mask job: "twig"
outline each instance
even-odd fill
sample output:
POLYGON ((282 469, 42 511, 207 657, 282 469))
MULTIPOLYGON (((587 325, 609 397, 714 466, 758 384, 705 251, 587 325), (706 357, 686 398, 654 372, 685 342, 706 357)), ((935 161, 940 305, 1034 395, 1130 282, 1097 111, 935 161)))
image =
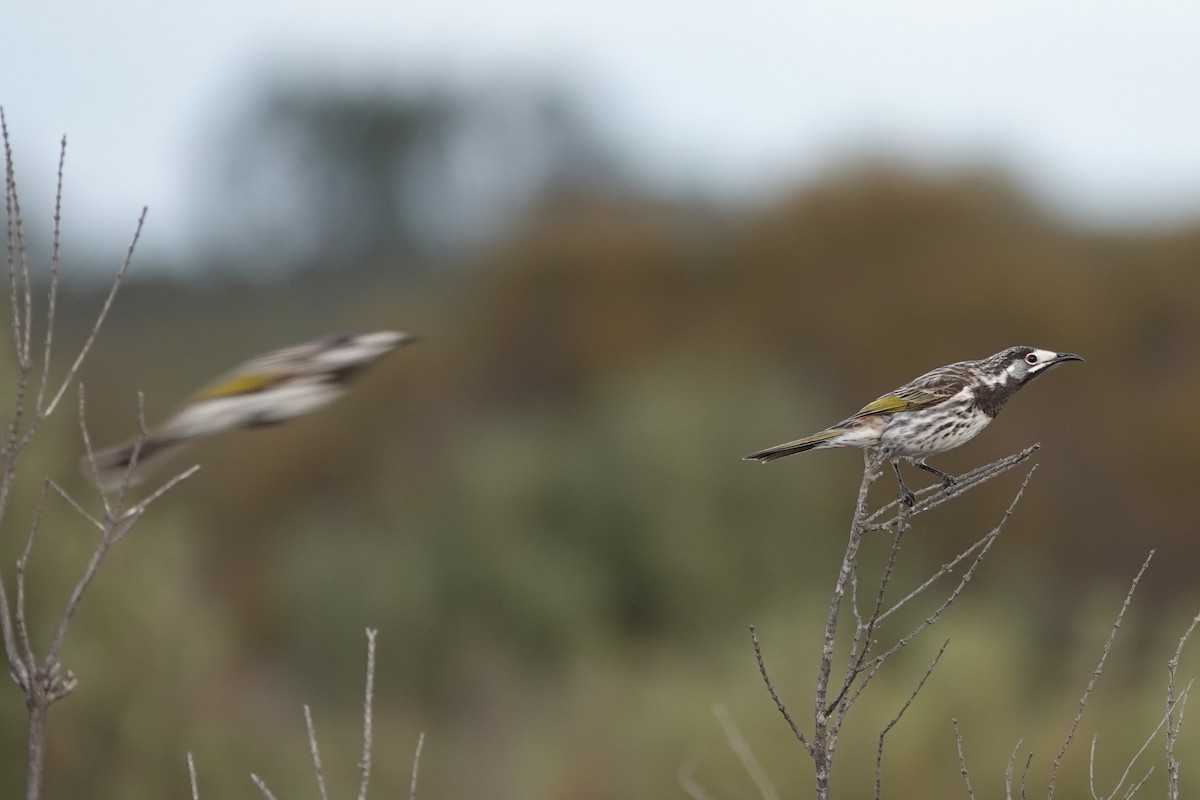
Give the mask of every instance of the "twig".
POLYGON ((375 668, 375 661, 377 629, 367 628, 366 633, 368 640, 364 703, 363 708, 363 751, 359 766, 361 773, 361 779, 358 800, 366 800, 371 768, 372 728, 372 714, 375 668))
MULTIPOLYGON (((904 525, 897 528, 885 567, 880 579, 880 583, 871 614, 865 624, 858 617, 857 608, 855 614, 857 623, 854 637, 849 649, 848 664, 842 687, 838 694, 826 707, 825 713, 829 714, 842 703, 854 681, 864 671, 873 642, 872 638, 876 628, 881 620, 880 612, 886 597, 886 591, 894 570, 902 540, 908 526, 904 525)), ((835 728, 840 728, 840 724, 853 702, 853 698, 840 708, 835 728)), ((852 574, 856 574, 856 568, 852 574)))
POLYGON ((1077 711, 1068 733, 1053 762, 1049 779, 1047 800, 1051 800, 1055 790, 1055 781, 1063 758, 1077 731, 1089 698, 1101 674, 1125 613, 1131 604, 1133 595, 1155 552, 1151 550, 1137 574, 1134 578, 1120 610, 1110 631, 1098 663, 1079 702, 1077 711))
POLYGON ((199 800, 198 780, 193 755, 190 751, 187 754, 187 761, 189 773, 192 800, 199 800))
POLYGON ((47 292, 46 312, 47 316, 45 338, 43 348, 43 363, 40 376, 35 407, 41 409, 44 405, 45 392, 48 380, 52 349, 61 261, 61 217, 65 159, 67 146, 67 136, 61 137, 57 177, 53 220, 52 247, 50 266, 50 280, 47 292))
POLYGON ((814 762, 818 800, 826 800, 829 795, 829 783, 832 755, 827 707, 827 693, 841 608, 847 584, 855 566, 864 528, 863 524, 869 488, 879 474, 881 455, 874 451, 864 451, 864 471, 852 520, 851 531, 831 599, 825 626, 814 700, 814 731, 810 753, 814 762))
MULTIPOLYGON (((1145 740, 1138 750, 1127 763, 1121 776, 1107 800, 1112 800, 1125 782, 1136 763, 1166 723, 1170 713, 1165 711, 1158 723, 1145 740)), ((1190 693, 1194 679, 1185 688, 1181 695, 1181 702, 1186 702, 1186 698, 1190 693)), ((1092 761, 1094 764, 1095 737, 1093 737, 1092 756, 1092 761)), ((1133 785, 1137 787, 1145 780, 1148 775, 1133 785)), ((1091 772, 1091 765, 1089 765, 1089 775, 1091 772)))
POLYGON ((790 714, 788 710, 773 686, 766 667, 755 625, 750 625, 749 628, 752 642, 760 674, 772 699, 783 717, 802 746, 811 754, 812 750, 810 745, 790 714))
POLYGON ((1178 800, 1179 792, 1179 762, 1175 755, 1175 748, 1182 723, 1184 704, 1175 697, 1176 676, 1183 649, 1195 629, 1200 622, 1200 613, 1193 617, 1190 625, 1180 638, 1176 649, 1167 665, 1168 676, 1167 685, 1167 723, 1165 737, 1167 780, 1167 796, 1169 800, 1178 800))
POLYGON ((1142 786, 1149 778, 1153 773, 1155 767, 1151 766, 1139 781, 1131 785, 1129 789, 1123 796, 1123 800, 1129 800, 1140 790, 1142 786))
MULTIPOLYGON (((956 586, 942 602, 919 624, 885 651, 874 658, 864 669, 865 675, 845 704, 840 708, 834 730, 835 740, 848 709, 865 690, 879 669, 886 660, 913 641, 923 630, 937 622, 945 611, 955 602, 972 578, 975 571, 991 547, 1002 532, 1007 521, 1011 516, 1036 468, 1036 464, 1029 472, 1001 519, 991 531, 965 552, 970 553, 979 548, 975 558, 960 579, 956 586)), ((888 616, 933 582, 931 578, 882 615, 881 619, 888 616)), ((947 572, 944 566, 935 578, 947 572)))
POLYGON ((27 568, 37 533, 40 529, 42 517, 45 510, 49 480, 43 483, 42 492, 35 510, 35 515, 31 524, 24 549, 16 564, 16 612, 14 616, 14 622, 22 649, 22 658, 27 671, 36 670, 36 660, 29 637, 26 610, 26 582, 27 568))
POLYGON ((1006 472, 1027 459, 1040 448, 1040 444, 1034 444, 1015 454, 1002 458, 964 474, 958 478, 953 486, 947 489, 939 485, 930 486, 916 492, 916 496, 937 491, 935 495, 919 502, 907 511, 903 511, 883 522, 873 522, 885 512, 900 505, 898 501, 893 501, 882 507, 865 519, 867 532, 881 531, 893 527, 910 518, 933 509, 953 499, 967 491, 1006 472))
POLYGON ((423 730, 419 734, 417 743, 414 754, 411 774, 409 800, 416 800, 417 795, 418 775, 419 768, 425 737, 423 730))
POLYGON ((957 718, 953 718, 952 723, 956 744, 960 771, 965 783, 967 795, 970 800, 974 800, 974 795, 965 758, 963 744, 963 738, 959 729, 959 723, 957 718))
POLYGON ((762 800, 778 800, 779 796, 774 787, 756 759, 749 744, 744 738, 733 721, 724 705, 716 704, 713 708, 713 712, 722 726, 731 749, 738 757, 747 773, 755 784, 758 790, 762 800))
MULTIPOLYGON (((1018 740, 1008 760, 1005 772, 1005 794, 1006 800, 1012 800, 1012 776, 1015 766, 1018 752, 1021 746, 1023 740, 1018 740)), ((1024 795, 1022 792, 1022 800, 1024 800, 1024 795)))
POLYGON ((310 707, 307 703, 303 707, 306 725, 311 761, 313 766, 321 800, 328 800, 328 796, 325 779, 321 762, 317 740, 310 707))
POLYGON ((38 409, 40 417, 45 418, 53 412, 74 379, 98 337, 100 330, 107 318, 126 275, 142 232, 148 211, 148 207, 143 207, 137 221, 134 233, 126 251, 126 255, 116 271, 109 291, 96 318, 91 331, 81 347, 74 362, 68 370, 54 395, 46 406, 38 409))
POLYGON ((950 640, 947 637, 922 677, 900 709, 879 733, 876 759, 875 788, 875 800, 880 800, 882 788, 882 765, 885 737, 898 722, 916 698, 931 675, 949 644, 950 640))
POLYGON ((251 779, 259 790, 266 800, 277 800, 277 799, 259 776, 251 772, 251 779))

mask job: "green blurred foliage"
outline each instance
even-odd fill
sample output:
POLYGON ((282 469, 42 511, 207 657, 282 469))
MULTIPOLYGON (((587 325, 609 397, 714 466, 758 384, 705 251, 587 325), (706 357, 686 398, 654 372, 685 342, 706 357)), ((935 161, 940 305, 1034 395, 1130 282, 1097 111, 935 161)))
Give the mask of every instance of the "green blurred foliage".
MULTIPOLYGON (((187 795, 186 751, 196 753, 203 797, 256 797, 247 774, 259 773, 280 797, 313 793, 300 704, 312 703, 331 784, 344 794, 355 784, 365 626, 380 628, 374 797, 404 795, 417 731, 427 730, 421 797, 574 798, 683 797, 676 774, 687 765, 714 796, 753 793, 710 708, 723 702, 783 794, 806 796, 812 770, 761 685, 746 629, 757 623, 775 683, 801 720, 809 708, 821 628, 862 463, 856 452, 819 453, 763 467, 741 462, 743 453, 817 429, 930 367, 1024 342, 1087 356, 1027 390, 979 440, 936 463, 958 472, 1040 440, 1039 468, 1007 530, 956 607, 873 681, 839 745, 834 785, 842 798, 871 796, 877 733, 907 698, 946 636, 952 642, 924 692, 887 739, 885 793, 933 797, 962 793, 949 719, 959 718, 977 791, 995 794, 1011 752, 1035 752, 1029 786, 1043 785, 1130 579, 1150 548, 1158 550, 1057 782, 1064 797, 1086 792, 1088 742, 1097 733, 1097 781, 1110 781, 1156 723, 1164 704, 1166 661, 1195 610, 1196 523, 1189 490, 1200 467, 1200 417, 1187 412, 1200 387, 1200 230, 1124 235, 1064 227, 990 172, 932 178, 873 164, 844 172, 759 210, 717 211, 633 198, 555 203, 452 279, 379 268, 308 273, 284 282, 194 284, 142 280, 128 286, 85 374, 89 431, 102 446, 131 433, 139 390, 152 423, 215 373, 253 354, 339 329, 403 328, 428 339, 388 358, 338 405, 292 424, 203 443, 178 462, 204 468, 160 503, 113 555, 87 599, 64 656, 81 686, 53 711, 49 797, 133 798, 187 795)), ((1021 479, 1014 473, 922 519, 904 547, 898 581, 911 586, 997 522, 1021 479)), ((36 549, 33 599, 40 631, 58 611, 91 539, 54 503, 36 549)), ((11 565, 44 473, 82 491, 75 423, 64 415, 32 454, 0 554, 11 565)), ((21 783, 23 712, 16 689, 0 693, 0 787, 21 783)), ((63 299, 61 353, 80 340, 97 297, 73 293, 63 299)), ((1184 726, 1185 794, 1195 794, 1196 727, 1184 726)), ((929 613, 923 605, 879 632, 886 642, 929 613)), ((866 560, 878 565, 887 544, 871 541, 866 560)), ((1161 765, 1143 791, 1161 792, 1161 765)), ((1196 671, 1195 642, 1180 672, 1196 671)), ((892 499, 886 476, 873 497, 892 499)))

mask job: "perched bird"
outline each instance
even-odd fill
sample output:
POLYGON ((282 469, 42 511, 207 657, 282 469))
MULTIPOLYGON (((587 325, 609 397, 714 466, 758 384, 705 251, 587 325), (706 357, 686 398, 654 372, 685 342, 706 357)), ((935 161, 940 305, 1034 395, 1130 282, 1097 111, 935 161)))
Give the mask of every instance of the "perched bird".
MULTIPOLYGON (((391 350, 417 341, 417 337, 401 332, 381 331, 372 333, 336 335, 262 355, 237 367, 194 395, 191 400, 163 424, 146 435, 137 453, 134 483, 145 468, 186 443, 237 429, 272 425, 317 410, 343 395, 352 379, 391 350)), ((101 488, 118 486, 134 458, 134 442, 95 453, 93 457, 101 488)))
POLYGON ((960 362, 937 368, 876 399, 847 419, 813 435, 750 454, 744 460, 766 462, 809 450, 842 447, 875 448, 890 461, 898 481, 901 502, 912 507, 916 498, 904 483, 898 466, 901 458, 939 477, 946 488, 953 486, 957 479, 925 463, 926 457, 959 447, 980 433, 1019 389, 1058 363, 1084 359, 1072 353, 1061 353, 1017 345, 984 359, 960 362))

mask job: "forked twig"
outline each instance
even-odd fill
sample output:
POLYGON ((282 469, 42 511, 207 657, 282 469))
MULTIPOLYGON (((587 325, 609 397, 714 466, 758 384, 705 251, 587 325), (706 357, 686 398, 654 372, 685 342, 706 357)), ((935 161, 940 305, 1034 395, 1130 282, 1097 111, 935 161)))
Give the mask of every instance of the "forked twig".
POLYGON ((1167 779, 1167 795, 1169 800, 1178 800, 1179 792, 1179 762, 1175 754, 1175 749, 1182 723, 1186 702, 1187 692, 1177 698, 1175 694, 1176 676, 1183 649, 1200 622, 1200 612, 1192 620, 1189 626, 1181 637, 1175 650, 1167 665, 1168 676, 1167 685, 1167 719, 1165 739, 1167 779))
MULTIPOLYGON (((864 451, 864 468, 846 548, 836 578, 825 623, 813 708, 813 731, 810 736, 801 731, 773 684, 765 663, 755 627, 751 626, 751 638, 761 677, 782 716, 814 762, 818 800, 828 799, 830 772, 838 738, 849 711, 885 661, 931 625, 957 600, 1013 513, 1037 467, 1029 471, 996 526, 894 604, 886 606, 887 593, 898 563, 900 545, 912 517, 946 502, 968 490, 1002 474, 1029 458, 1039 447, 1035 445, 965 474, 948 491, 931 487, 918 493, 939 492, 883 521, 876 521, 899 504, 895 500, 868 515, 866 498, 871 484, 878 478, 882 461, 879 452, 864 451), (954 588, 924 620, 878 655, 871 656, 879 626, 897 611, 968 560, 969 564, 954 588), (866 615, 859 609, 859 551, 865 534, 894 528, 895 534, 875 590, 872 607, 866 615), (848 604, 854 617, 855 631, 850 635, 846 673, 831 698, 832 663, 843 609, 848 604)), ((940 652, 897 717, 884 730, 877 759, 876 790, 879 795, 883 738, 916 697, 941 656, 940 652)))

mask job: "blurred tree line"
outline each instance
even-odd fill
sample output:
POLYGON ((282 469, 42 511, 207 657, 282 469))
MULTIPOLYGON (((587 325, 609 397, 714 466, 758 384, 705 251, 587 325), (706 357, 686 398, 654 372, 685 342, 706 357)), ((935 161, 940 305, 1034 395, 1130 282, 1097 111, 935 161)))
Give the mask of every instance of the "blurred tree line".
MULTIPOLYGON (((245 263, 246 274, 183 282, 146 275, 128 287, 85 377, 92 439, 104 445, 131 433, 138 389, 153 422, 213 374, 250 355, 340 329, 401 328, 428 339, 384 363, 338 406, 289 425, 206 443, 189 455, 205 468, 120 549, 75 658, 83 688, 59 712, 52 796, 133 797, 183 794, 183 752, 196 751, 209 796, 250 796, 245 774, 273 767, 274 786, 306 785, 298 703, 312 700, 352 764, 364 625, 381 628, 378 745, 399 754, 377 779, 407 787, 407 750, 418 729, 431 730, 422 777, 428 796, 599 798, 678 796, 678 766, 704 747, 717 785, 737 769, 707 711, 714 697, 726 700, 781 786, 809 786, 788 734, 758 682, 744 626, 760 622, 802 687, 815 662, 814 616, 826 602, 861 466, 857 452, 819 453, 762 468, 739 460, 753 449, 820 428, 928 368, 1022 343, 1083 353, 1088 364, 1038 383, 975 443, 937 462, 954 473, 1040 440, 1039 470, 1009 530, 947 625, 957 636, 924 709, 912 715, 891 780, 934 797, 957 789, 958 772, 944 720, 952 713, 989 729, 974 740, 997 770, 1021 735, 1048 760, 1073 712, 1108 613, 1149 548, 1159 549, 1131 625, 1141 649, 1114 669, 1112 705, 1096 711, 1111 742, 1138 739, 1158 705, 1164 649, 1194 612, 1198 543, 1190 487, 1200 468, 1200 419, 1184 410, 1200 389, 1200 227, 1132 234, 1067 227, 993 169, 933 175, 866 160, 753 209, 651 194, 563 97, 521 91, 478 98, 324 90, 275 92, 243 121, 221 173, 228 182, 218 261, 245 263), (138 652, 150 667, 138 677, 122 670, 122 654, 138 652), (113 738, 96 735, 117 718, 125 727, 113 738)), ((925 520, 909 554, 916 575, 992 525, 1010 498, 996 482, 925 520)), ((66 423, 45 463, 48 474, 74 475, 78 434, 66 423)), ((892 714, 926 664, 919 654, 880 701, 892 714)), ((1 709, 6 782, 21 751, 13 710, 1 709)), ((61 313, 78 339, 94 296, 69 295, 61 313)), ((843 746, 872 759, 873 730, 843 746)))

